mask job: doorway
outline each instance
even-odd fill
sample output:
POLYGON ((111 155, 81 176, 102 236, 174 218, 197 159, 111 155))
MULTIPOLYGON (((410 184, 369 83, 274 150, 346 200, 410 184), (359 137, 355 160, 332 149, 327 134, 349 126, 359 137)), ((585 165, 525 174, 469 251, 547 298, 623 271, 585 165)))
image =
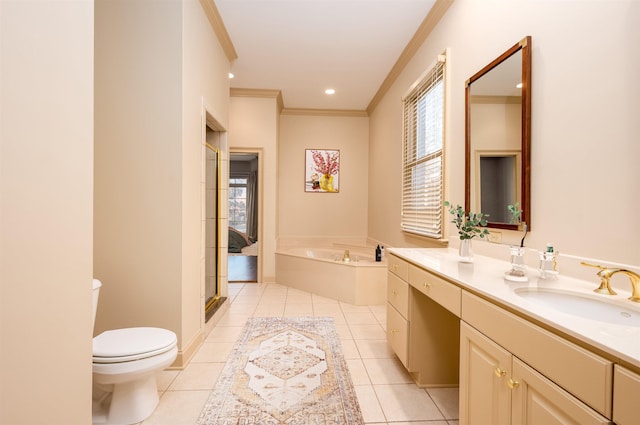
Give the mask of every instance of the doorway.
POLYGON ((260 221, 261 208, 260 189, 261 182, 260 175, 260 152, 231 149, 229 171, 229 208, 228 281, 233 282, 259 282, 260 278, 260 221))

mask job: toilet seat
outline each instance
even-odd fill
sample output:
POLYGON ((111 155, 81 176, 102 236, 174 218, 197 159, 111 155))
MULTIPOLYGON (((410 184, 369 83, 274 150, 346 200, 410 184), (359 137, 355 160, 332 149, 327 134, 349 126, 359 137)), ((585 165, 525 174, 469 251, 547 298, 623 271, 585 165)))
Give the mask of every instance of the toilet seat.
POLYGON ((100 363, 104 364, 128 362, 155 356, 169 351, 177 345, 177 339, 175 333, 165 329, 150 327, 135 327, 105 331, 93 339, 93 363, 100 363))

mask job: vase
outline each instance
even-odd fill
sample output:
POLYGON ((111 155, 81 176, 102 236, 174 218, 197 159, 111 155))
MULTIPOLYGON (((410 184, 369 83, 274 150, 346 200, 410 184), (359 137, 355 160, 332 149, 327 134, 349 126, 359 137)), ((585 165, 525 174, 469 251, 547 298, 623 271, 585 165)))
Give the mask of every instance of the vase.
POLYGON ((320 189, 325 191, 332 192, 334 191, 333 184, 333 175, 325 174, 320 177, 320 189))
POLYGON ((469 263, 473 262, 472 239, 461 239, 459 247, 459 261, 462 262, 469 263))

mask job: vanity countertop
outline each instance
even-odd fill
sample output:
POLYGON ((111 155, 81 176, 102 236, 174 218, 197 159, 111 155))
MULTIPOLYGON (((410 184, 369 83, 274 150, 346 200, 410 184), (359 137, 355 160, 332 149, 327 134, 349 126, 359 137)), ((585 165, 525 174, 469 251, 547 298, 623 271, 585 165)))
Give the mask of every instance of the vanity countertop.
POLYGON ((598 287, 599 282, 597 277, 592 281, 581 280, 561 275, 554 279, 539 279, 536 270, 528 269, 529 282, 512 282, 504 279, 504 273, 510 269, 509 262, 475 254, 473 263, 463 263, 459 261, 457 251, 450 248, 390 248, 389 252, 403 259, 454 282, 462 288, 480 295, 497 304, 510 309, 604 352, 622 361, 640 369, 640 326, 609 323, 565 313, 550 307, 543 306, 519 296, 514 290, 518 288, 549 289, 565 290, 579 293, 589 297, 600 296, 619 302, 627 309, 640 312, 640 304, 627 300, 630 292, 616 290, 617 296, 597 295, 592 291, 598 287))

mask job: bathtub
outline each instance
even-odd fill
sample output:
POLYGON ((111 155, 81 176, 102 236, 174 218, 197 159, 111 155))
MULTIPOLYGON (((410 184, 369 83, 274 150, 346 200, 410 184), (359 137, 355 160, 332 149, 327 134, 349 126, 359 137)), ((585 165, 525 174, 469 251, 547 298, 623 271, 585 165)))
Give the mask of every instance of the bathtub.
POLYGON ((350 262, 343 262, 345 250, 332 248, 292 248, 276 252, 276 282, 286 286, 302 290, 325 297, 356 305, 381 305, 386 303, 386 261, 376 262, 373 253, 364 252, 352 249, 349 250, 350 262))

